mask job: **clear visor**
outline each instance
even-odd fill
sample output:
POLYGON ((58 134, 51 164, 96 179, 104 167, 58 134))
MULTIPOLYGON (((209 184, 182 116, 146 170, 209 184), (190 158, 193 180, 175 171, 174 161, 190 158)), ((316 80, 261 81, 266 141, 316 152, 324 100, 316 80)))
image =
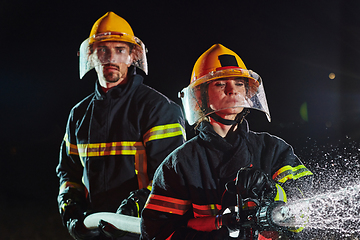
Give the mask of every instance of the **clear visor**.
POLYGON ((212 103, 213 96, 209 96, 209 84, 213 81, 218 81, 221 79, 225 79, 225 76, 229 78, 229 75, 223 73, 217 72, 217 77, 210 78, 209 76, 205 76, 206 81, 202 78, 182 90, 179 95, 182 100, 186 118, 189 124, 193 125, 199 120, 213 113, 222 111, 227 112, 236 111, 235 108, 249 108, 259 110, 265 113, 270 123, 271 119, 265 94, 263 83, 259 75, 250 70, 241 70, 246 72, 247 77, 241 76, 236 76, 244 79, 245 88, 243 93, 235 94, 231 100, 219 100, 212 103))
POLYGON ((139 39, 135 37, 131 37, 124 33, 112 33, 103 33, 89 38, 82 42, 79 52, 79 66, 80 80, 88 72, 92 69, 100 66, 104 64, 118 64, 122 63, 129 64, 133 65, 143 70, 147 75, 148 71, 146 53, 146 49, 144 43, 139 39), (120 48, 111 49, 107 48, 100 48, 98 47, 94 49, 94 42, 126 42, 132 44, 132 49, 130 54, 126 51, 120 48))

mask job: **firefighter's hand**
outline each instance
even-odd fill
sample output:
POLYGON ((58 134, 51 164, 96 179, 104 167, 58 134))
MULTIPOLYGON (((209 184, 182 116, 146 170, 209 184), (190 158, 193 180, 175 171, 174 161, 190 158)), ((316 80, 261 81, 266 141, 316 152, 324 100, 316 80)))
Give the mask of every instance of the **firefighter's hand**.
POLYGON ((73 238, 79 240, 88 239, 92 239, 100 235, 100 232, 98 228, 92 229, 87 229, 83 222, 86 212, 84 212, 84 206, 75 201, 71 199, 66 199, 65 201, 61 201, 60 211, 62 218, 64 226, 66 226, 68 230, 68 231, 73 238))
POLYGON ((236 230, 240 228, 240 219, 238 219, 236 218, 237 214, 235 211, 235 207, 231 207, 227 209, 231 211, 228 213, 224 213, 224 210, 226 209, 221 210, 215 218, 215 225, 216 229, 219 229, 223 227, 227 227, 230 230, 236 230))
POLYGON ((100 220, 98 227, 100 230, 102 234, 109 238, 119 238, 125 236, 127 232, 120 230, 116 228, 111 224, 103 220, 100 220))
POLYGON ((69 220, 67 223, 67 227, 70 234, 74 239, 79 240, 92 239, 96 239, 100 236, 100 232, 98 228, 92 229, 87 229, 82 220, 78 219, 69 219, 69 220))
POLYGON ((276 186, 274 181, 265 173, 259 169, 253 168, 243 168, 238 171, 237 176, 235 183, 237 190, 241 195, 243 199, 249 198, 261 200, 265 197, 274 198, 276 193, 276 186))
POLYGON ((120 206, 117 211, 117 213, 136 217, 141 217, 141 211, 142 211, 144 207, 150 192, 151 191, 146 188, 142 188, 131 192, 130 193, 129 197, 123 200, 120 206))

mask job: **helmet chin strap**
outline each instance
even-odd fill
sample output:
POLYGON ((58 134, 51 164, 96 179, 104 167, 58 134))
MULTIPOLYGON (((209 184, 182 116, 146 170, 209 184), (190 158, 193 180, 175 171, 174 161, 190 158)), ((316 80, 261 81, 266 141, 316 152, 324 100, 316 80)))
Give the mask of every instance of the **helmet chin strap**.
POLYGON ((235 125, 239 123, 241 124, 243 120, 248 113, 250 113, 250 110, 246 108, 244 108, 243 111, 236 115, 235 120, 231 120, 225 119, 221 117, 215 113, 208 115, 216 121, 221 123, 225 125, 235 125))
POLYGON ((221 117, 215 113, 213 113, 209 115, 210 117, 216 121, 221 123, 225 125, 232 125, 237 123, 235 120, 231 120, 225 119, 221 117))

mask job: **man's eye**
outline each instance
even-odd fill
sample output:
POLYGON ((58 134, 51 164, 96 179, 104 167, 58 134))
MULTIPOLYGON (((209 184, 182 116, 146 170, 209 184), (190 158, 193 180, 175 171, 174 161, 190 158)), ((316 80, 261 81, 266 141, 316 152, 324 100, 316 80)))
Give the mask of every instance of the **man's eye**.
POLYGON ((236 85, 239 86, 243 86, 245 84, 242 82, 237 82, 236 85))
POLYGON ((126 50, 124 49, 117 49, 117 52, 122 54, 126 52, 126 50))

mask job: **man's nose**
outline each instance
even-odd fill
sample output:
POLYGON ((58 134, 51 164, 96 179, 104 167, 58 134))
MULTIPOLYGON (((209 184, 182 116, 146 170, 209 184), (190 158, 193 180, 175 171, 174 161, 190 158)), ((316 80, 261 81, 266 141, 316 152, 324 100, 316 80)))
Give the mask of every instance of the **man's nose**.
POLYGON ((108 62, 112 63, 116 62, 116 55, 114 50, 108 50, 106 53, 106 58, 108 62))

